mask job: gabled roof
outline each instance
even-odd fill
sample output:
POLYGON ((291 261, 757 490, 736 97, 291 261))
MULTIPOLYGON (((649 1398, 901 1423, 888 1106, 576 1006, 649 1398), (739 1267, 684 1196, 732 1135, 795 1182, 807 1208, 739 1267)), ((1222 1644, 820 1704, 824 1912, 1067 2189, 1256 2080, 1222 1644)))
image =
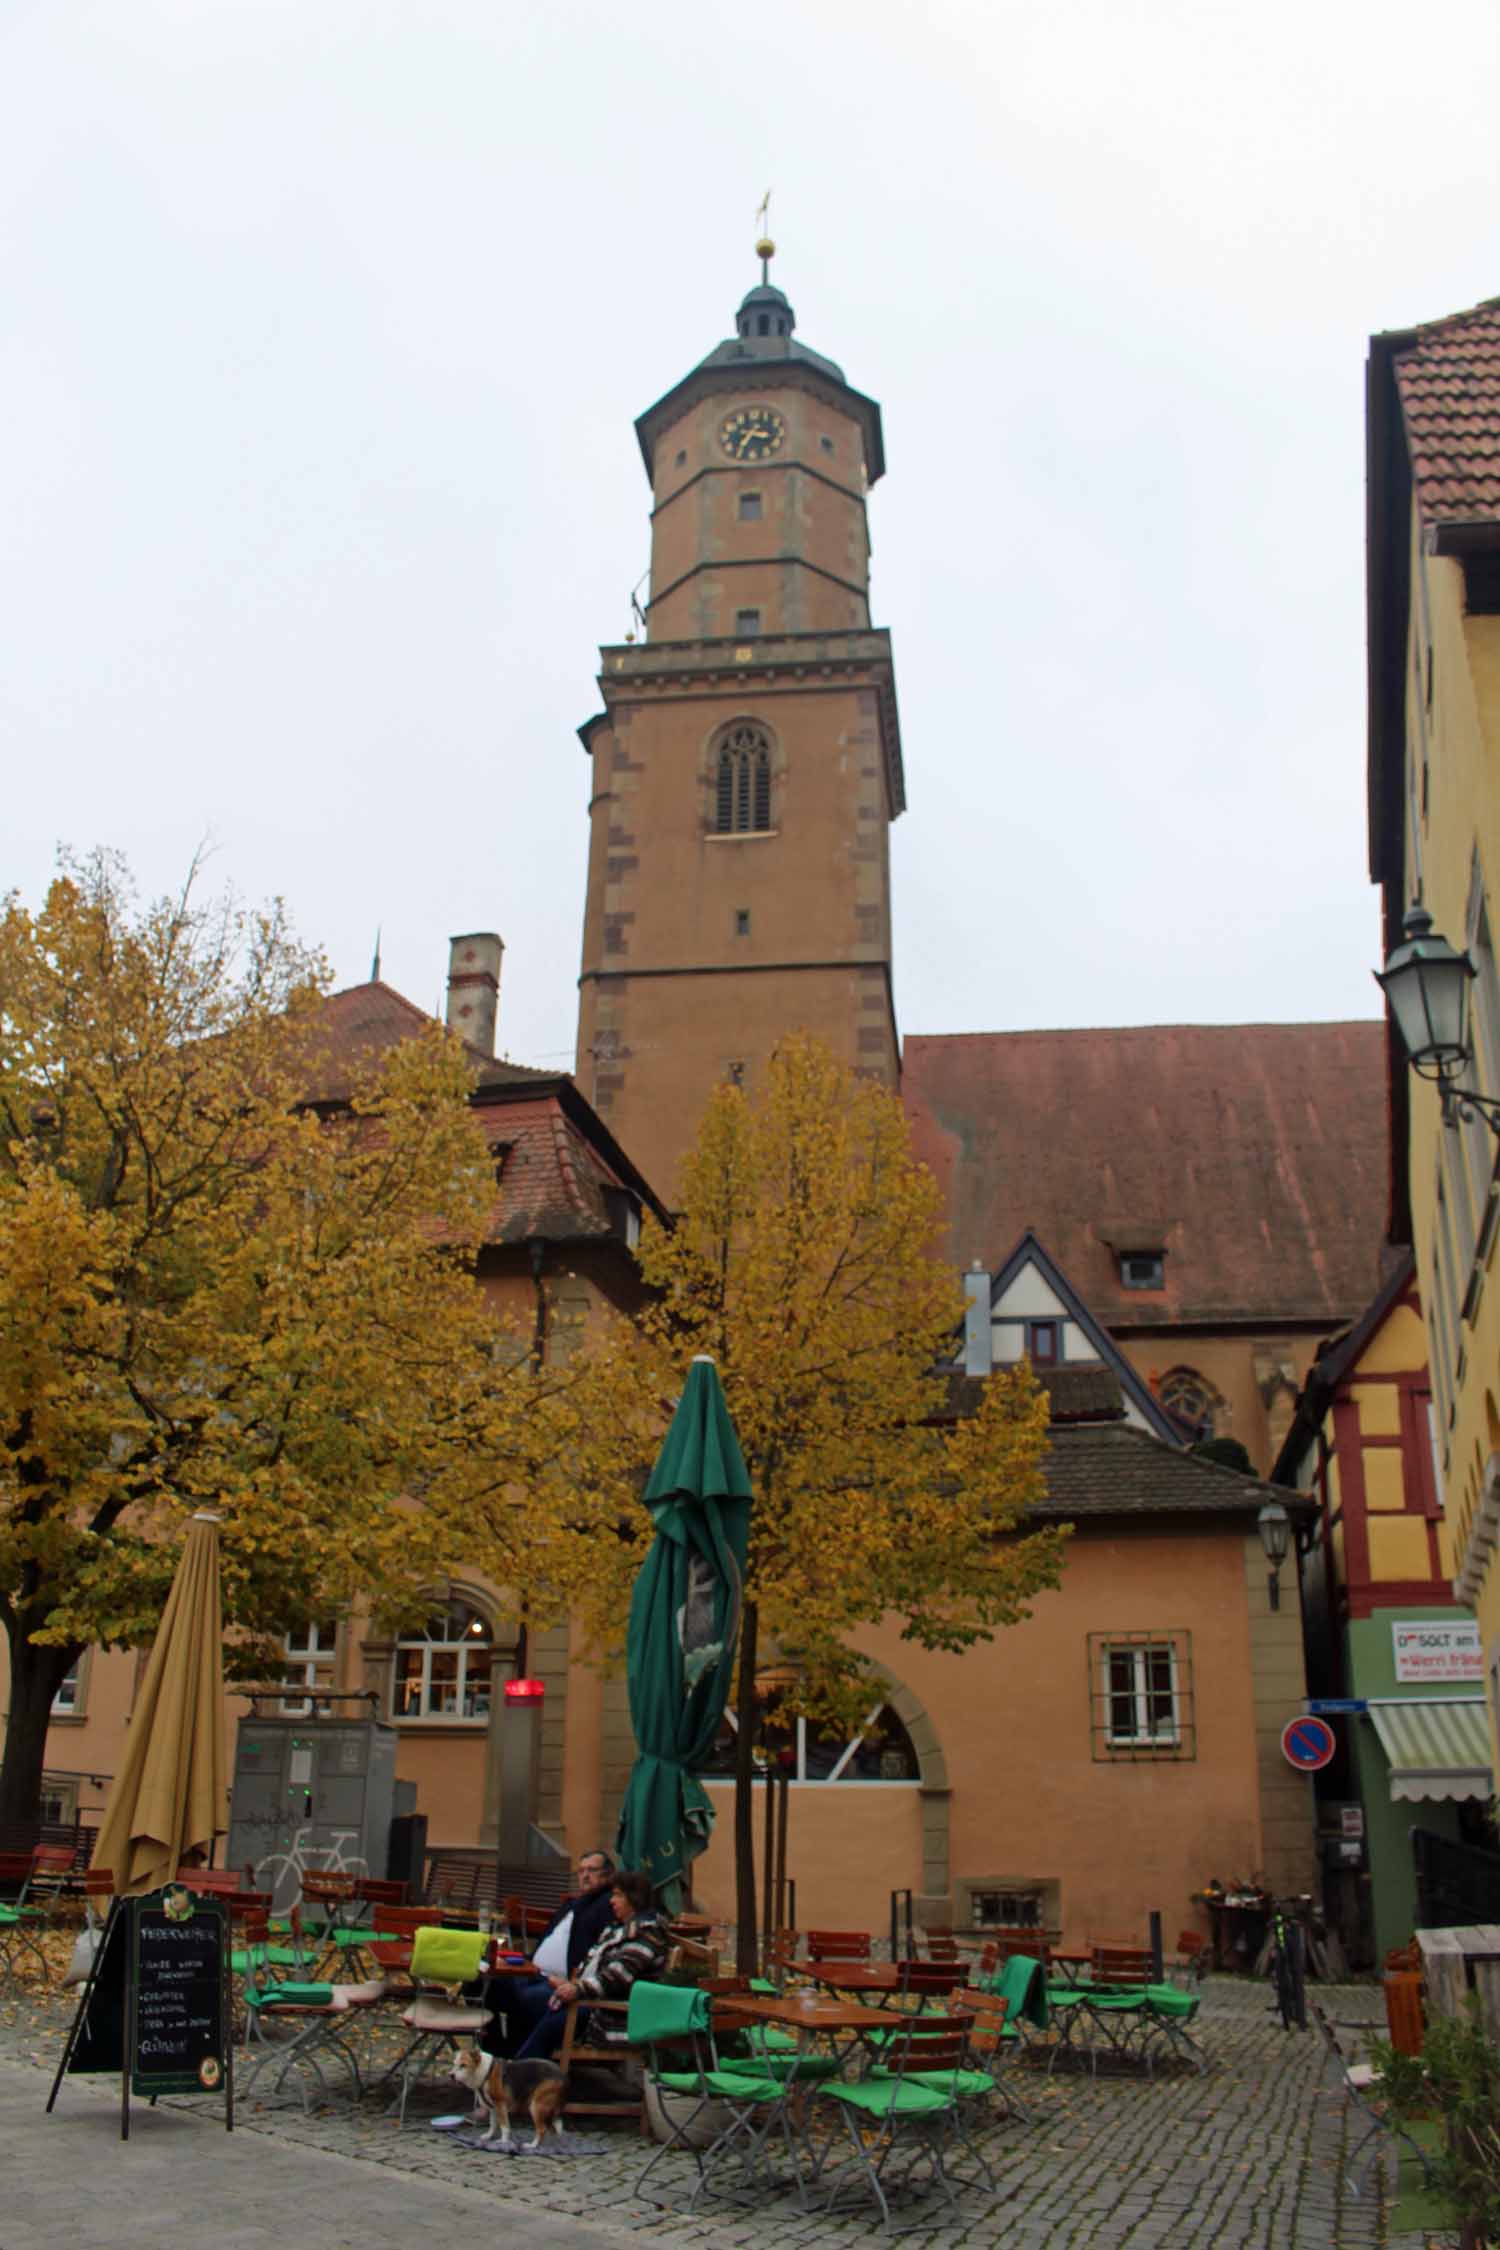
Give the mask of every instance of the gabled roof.
POLYGON ((1486 520, 1500 527, 1500 301, 1499 297, 1455 315, 1407 331, 1392 339, 1395 379, 1403 411, 1414 490, 1424 523, 1475 523, 1486 520))
MULTIPOLYGON (((323 1004, 325 1067, 320 1074, 316 1098, 335 1101, 347 1095, 357 1071, 375 1061, 389 1046, 431 1028, 436 1019, 381 981, 372 981, 329 994, 323 1004)), ((485 1085, 549 1080, 554 1074, 499 1060, 466 1043, 476 1066, 477 1082, 485 1085)))
POLYGON ((1374 1021, 1325 1024, 1178 1026, 908 1037, 904 1045, 902 1090, 917 1150, 943 1189, 947 1212, 946 1255, 958 1269, 993 1261, 1027 1227, 1043 1240, 1093 1314, 1116 1335, 1189 1325, 1307 1325, 1326 1330, 1356 1317, 1377 1284, 1387 1197, 1385 1032, 1374 1021), (1164 1289, 1140 1293, 1121 1287, 1119 1250, 1150 1246, 1165 1252, 1164 1289))
MULTIPOLYGON (((569 1076, 494 1059, 471 1045, 467 1050, 474 1063, 472 1104, 489 1146, 504 1153, 499 1168, 500 1192, 491 1223, 490 1242, 505 1245, 537 1238, 553 1241, 625 1235, 625 1197, 665 1221, 665 1208, 569 1076)), ((431 1028, 437 1020, 380 981, 330 994, 324 1005, 326 1043, 312 1100, 335 1104, 348 1098, 356 1074, 395 1044, 431 1028)))
MULTIPOLYGON (((1092 1345, 1097 1361, 1115 1377, 1119 1392, 1133 1404, 1153 1433, 1165 1443, 1182 1446, 1187 1436, 1170 1417, 1102 1325, 1096 1321, 1064 1273, 1049 1256, 1034 1232, 1027 1229, 992 1280, 990 1300, 993 1317, 1017 1276, 1029 1267, 1040 1273, 1057 1300, 1092 1345)), ((1066 1367, 1058 1372, 1065 1374, 1076 1370, 1066 1367)), ((1090 1371, 1081 1366, 1076 1372, 1090 1371)))
POLYGON ((1247 1530, 1268 1500, 1281 1503, 1294 1517, 1314 1507, 1307 1497, 1269 1486, 1254 1477, 1168 1445, 1122 1420, 1111 1424, 1085 1424, 1051 1429, 1044 1467, 1047 1495, 1030 1513, 1041 1519, 1084 1521, 1101 1518, 1242 1519, 1247 1530))

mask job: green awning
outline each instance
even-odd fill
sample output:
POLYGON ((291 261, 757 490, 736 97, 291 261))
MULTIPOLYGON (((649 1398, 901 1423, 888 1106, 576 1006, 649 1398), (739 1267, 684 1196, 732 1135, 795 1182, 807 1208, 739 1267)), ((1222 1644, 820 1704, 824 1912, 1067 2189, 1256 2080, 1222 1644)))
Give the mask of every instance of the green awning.
POLYGON ((1397 1704, 1370 1703, 1368 1713, 1389 1761, 1391 1801, 1487 1799, 1494 1793, 1488 1720, 1483 1698, 1434 1698, 1397 1704))

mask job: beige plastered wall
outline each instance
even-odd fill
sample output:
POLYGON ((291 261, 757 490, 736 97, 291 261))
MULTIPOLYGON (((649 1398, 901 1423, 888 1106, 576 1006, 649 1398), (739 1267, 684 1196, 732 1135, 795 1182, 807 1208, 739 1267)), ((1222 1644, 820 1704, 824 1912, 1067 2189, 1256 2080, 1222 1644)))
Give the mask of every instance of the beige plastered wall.
MULTIPOLYGON (((1413 526, 1406 729, 1408 782, 1427 763, 1426 813, 1408 816, 1407 865, 1436 926, 1457 946, 1465 946, 1476 867, 1486 895, 1492 937, 1500 932, 1500 618, 1466 616, 1462 567, 1453 559, 1424 555, 1420 519, 1413 526), (1425 687, 1429 658, 1433 685, 1430 709, 1425 687)), ((1457 1570, 1480 1499, 1500 1475, 1500 1294, 1495 1245, 1478 1273, 1469 1265, 1444 1283, 1439 1277, 1434 1245, 1440 1153, 1450 1177, 1463 1152, 1459 1136, 1445 1133, 1436 1091, 1411 1076, 1410 1187, 1419 1279, 1429 1332, 1445 1515, 1444 1567, 1457 1570), (1446 1397, 1436 1325, 1439 1299, 1446 1299, 1453 1366, 1446 1397), (1467 1319, 1461 1305, 1472 1283, 1474 1293, 1467 1319)), ((1474 1603, 1488 1675, 1500 1675, 1500 1572, 1493 1547, 1474 1603)), ((1491 1752, 1500 1771, 1500 1734, 1494 1735, 1491 1752)), ((1497 1726, 1496 1696, 1489 1697, 1492 1731, 1497 1726)), ((1489 1095, 1500 1095, 1500 1086, 1480 1085, 1489 1095)))

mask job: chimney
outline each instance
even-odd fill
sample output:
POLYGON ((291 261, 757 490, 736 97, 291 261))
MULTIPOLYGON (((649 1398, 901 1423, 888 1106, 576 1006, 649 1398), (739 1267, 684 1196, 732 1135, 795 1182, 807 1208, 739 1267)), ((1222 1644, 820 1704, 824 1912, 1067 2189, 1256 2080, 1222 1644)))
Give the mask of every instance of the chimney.
POLYGON ((495 1053, 498 994, 503 942, 496 933, 477 933, 451 938, 445 1023, 471 1046, 491 1058, 495 1053))
POLYGON ((964 1277, 965 1307, 964 1371, 967 1377, 986 1377, 992 1372, 993 1360, 990 1276, 977 1259, 964 1277))

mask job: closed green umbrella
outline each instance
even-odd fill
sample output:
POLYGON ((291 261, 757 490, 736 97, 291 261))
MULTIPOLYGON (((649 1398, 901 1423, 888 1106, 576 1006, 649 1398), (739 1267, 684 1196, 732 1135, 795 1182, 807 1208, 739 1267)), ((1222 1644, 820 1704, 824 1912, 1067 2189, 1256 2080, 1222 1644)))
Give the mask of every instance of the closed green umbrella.
POLYGON ((698 1776, 712 1749, 731 1685, 739 1625, 749 1523, 750 1484, 714 1362, 702 1354, 694 1362, 644 1497, 656 1523, 656 1537, 634 1587, 627 1643, 630 1708, 638 1752, 622 1807, 617 1846, 622 1864, 648 1872, 668 1911, 679 1905, 686 1864, 706 1847, 713 1820, 713 1806, 698 1776))

